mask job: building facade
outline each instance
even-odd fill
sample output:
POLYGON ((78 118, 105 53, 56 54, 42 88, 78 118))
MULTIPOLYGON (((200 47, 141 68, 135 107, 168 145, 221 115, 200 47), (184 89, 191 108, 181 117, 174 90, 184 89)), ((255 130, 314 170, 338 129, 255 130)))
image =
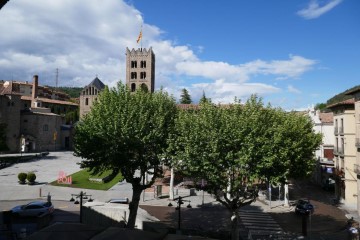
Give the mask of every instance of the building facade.
POLYGON ((319 149, 315 153, 317 161, 317 165, 316 169, 314 173, 314 179, 316 183, 327 189, 331 188, 330 184, 333 184, 334 180, 334 166, 335 168, 334 159, 334 144, 335 140, 334 136, 333 113, 331 112, 324 113, 314 109, 314 107, 308 110, 308 114, 314 124, 314 132, 322 134, 322 142, 319 149))
MULTIPOLYGON (((150 46, 149 50, 143 49, 142 48, 137 50, 133 49, 130 51, 127 47, 126 52, 126 84, 129 89, 133 92, 139 89, 142 89, 147 91, 154 92, 155 86, 155 54, 150 46)), ((80 118, 83 118, 86 114, 90 112, 93 105, 95 101, 97 101, 100 92, 104 89, 105 85, 100 79, 96 77, 92 82, 83 89, 80 95, 80 118)))
POLYGON ((38 76, 34 75, 30 91, 29 88, 30 84, 26 82, 25 83, 9 81, 3 81, 0 85, 0 122, 6 124, 6 144, 10 152, 30 152, 49 151, 63 149, 71 149, 72 137, 73 133, 71 124, 66 124, 66 113, 73 111, 78 111, 78 104, 68 101, 63 100, 69 97, 65 94, 60 94, 56 92, 46 96, 44 89, 50 89, 39 86, 38 81, 38 76))
POLYGON ((355 136, 355 118, 354 99, 350 99, 345 101, 328 106, 332 111, 334 115, 334 127, 335 143, 334 150, 335 172, 335 195, 346 205, 351 208, 356 209, 358 200, 357 197, 358 193, 357 180, 357 175, 354 168, 356 161, 355 136))
POLYGON ((81 91, 80 96, 80 118, 84 117, 87 113, 89 113, 94 103, 97 99, 99 94, 105 87, 104 83, 97 77, 81 91))
POLYGON ((357 176, 357 197, 358 195, 357 207, 358 215, 360 216, 360 165, 360 89, 357 89, 347 93, 348 95, 352 95, 354 98, 355 118, 355 142, 354 146, 356 153, 356 162, 354 166, 354 169, 357 176))
POLYGON ((132 48, 131 52, 127 47, 126 52, 126 84, 131 90, 133 92, 140 88, 147 90, 154 93, 155 85, 155 54, 150 46, 149 50, 143 49, 141 48, 136 50, 132 48))

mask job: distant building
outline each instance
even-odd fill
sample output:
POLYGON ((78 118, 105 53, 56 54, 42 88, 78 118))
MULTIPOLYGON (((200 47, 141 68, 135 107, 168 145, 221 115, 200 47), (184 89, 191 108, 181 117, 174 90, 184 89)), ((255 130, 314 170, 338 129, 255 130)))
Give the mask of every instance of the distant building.
MULTIPOLYGON (((149 50, 143 49, 142 48, 137 50, 133 49, 130 51, 127 47, 126 52, 126 84, 129 89, 133 92, 139 89, 143 89, 154 93, 155 85, 155 54, 150 46, 149 50)), ((84 117, 88 113, 91 111, 91 108, 96 100, 98 99, 99 93, 103 90, 105 86, 103 82, 97 77, 93 81, 86 86, 81 92, 80 97, 80 118, 84 117)))
POLYGON ((97 99, 99 94, 105 87, 104 83, 97 77, 81 91, 80 96, 80 118, 81 118, 90 112, 92 106, 97 99))
POLYGON ((26 82, 12 81, 4 81, 0 82, 0 122, 6 124, 6 143, 10 152, 20 152, 21 149, 25 152, 33 152, 63 149, 72 149, 72 125, 66 125, 65 116, 68 112, 74 111, 78 111, 78 104, 68 101, 69 98, 67 94, 56 92, 52 92, 48 87, 42 87, 38 85, 38 76, 34 75, 32 85, 26 82))
POLYGON ((131 52, 127 47, 126 52, 126 84, 131 90, 133 92, 140 88, 146 89, 151 92, 154 92, 155 84, 155 54, 150 46, 149 50, 143 49, 141 48, 136 50, 132 48, 131 52))
POLYGON ((332 112, 323 113, 318 110, 315 110, 313 106, 312 108, 308 110, 308 114, 314 124, 313 130, 317 133, 322 134, 322 142, 319 149, 315 153, 317 164, 314 176, 316 182, 324 187, 329 187, 325 185, 334 180, 334 167, 335 167, 333 159, 334 159, 334 135, 333 116, 332 112))

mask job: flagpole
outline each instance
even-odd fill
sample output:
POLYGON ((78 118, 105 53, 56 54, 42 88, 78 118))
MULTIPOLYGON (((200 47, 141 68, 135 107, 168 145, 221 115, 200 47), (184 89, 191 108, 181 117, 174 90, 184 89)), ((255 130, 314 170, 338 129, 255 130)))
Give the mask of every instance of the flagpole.
POLYGON ((141 44, 141 53, 142 51, 142 33, 143 35, 142 31, 142 27, 143 25, 141 23, 141 40, 140 38, 141 44))

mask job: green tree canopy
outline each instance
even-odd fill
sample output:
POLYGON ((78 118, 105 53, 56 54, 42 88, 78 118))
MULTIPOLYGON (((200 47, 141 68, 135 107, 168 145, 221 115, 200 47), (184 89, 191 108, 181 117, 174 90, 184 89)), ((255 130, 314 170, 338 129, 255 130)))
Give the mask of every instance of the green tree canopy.
POLYGON ((210 103, 211 103, 211 99, 206 97, 205 93, 203 90, 203 94, 199 101, 199 104, 210 103))
POLYGON ((76 127, 75 144, 75 155, 82 157, 81 168, 88 168, 95 172, 101 172, 110 169, 121 172, 127 182, 131 183, 133 187, 133 194, 130 206, 130 212, 128 222, 128 227, 133 228, 135 224, 136 217, 141 191, 151 186, 156 178, 162 175, 161 166, 162 159, 160 156, 167 147, 167 140, 169 133, 174 129, 174 121, 177 111, 175 100, 166 93, 161 91, 153 93, 138 91, 131 93, 129 89, 120 82, 117 87, 110 89, 106 88, 102 91, 98 100, 94 105, 92 109, 76 127), (146 174, 152 175, 152 180, 148 183, 144 183, 146 174))
POLYGON ((191 97, 187 89, 183 88, 182 91, 180 98, 180 103, 183 104, 191 104, 192 102, 191 97))
POLYGON ((265 182, 283 182, 291 176, 295 177, 304 176, 311 171, 314 161, 313 154, 321 141, 321 136, 316 134, 312 130, 312 123, 307 117, 291 113, 287 113, 280 109, 265 106, 259 98, 253 96, 243 105, 237 101, 232 105, 224 107, 207 103, 202 104, 198 111, 181 111, 176 121, 176 133, 170 138, 168 152, 174 167, 197 179, 206 179, 207 183, 206 191, 216 196, 217 201, 221 202, 232 214, 232 239, 238 239, 237 233, 238 209, 255 201, 257 197, 257 184, 265 182))

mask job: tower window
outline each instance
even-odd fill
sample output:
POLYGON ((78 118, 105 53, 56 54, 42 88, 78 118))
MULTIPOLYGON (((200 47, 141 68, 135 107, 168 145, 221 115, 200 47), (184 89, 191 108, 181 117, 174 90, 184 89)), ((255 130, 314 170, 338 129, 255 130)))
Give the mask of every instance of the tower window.
POLYGON ((146 72, 140 72, 140 79, 146 79, 146 72))
POLYGON ((146 68, 146 61, 141 61, 140 64, 141 69, 142 68, 146 68))
POLYGON ((131 61, 131 68, 137 68, 137 61, 131 61))
POLYGON ((85 105, 88 105, 89 104, 88 99, 89 98, 85 98, 85 105))
POLYGON ((131 79, 137 79, 137 73, 135 72, 131 72, 131 79))
POLYGON ((43 126, 43 131, 48 131, 48 125, 46 124, 44 125, 43 126))
POLYGON ((136 85, 137 84, 133 83, 131 85, 131 92, 134 92, 136 89, 136 85))

